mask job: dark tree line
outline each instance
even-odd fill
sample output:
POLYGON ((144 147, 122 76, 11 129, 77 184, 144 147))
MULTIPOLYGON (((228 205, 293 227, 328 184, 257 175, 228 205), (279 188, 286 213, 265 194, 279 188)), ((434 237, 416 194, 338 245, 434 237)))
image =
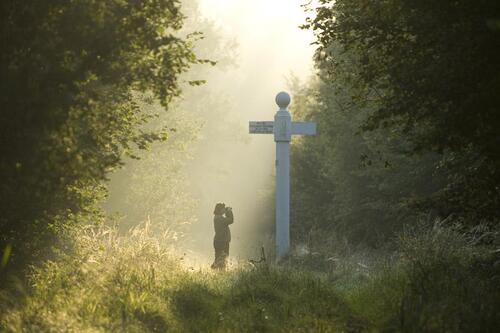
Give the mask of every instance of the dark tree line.
POLYGON ((124 156, 134 156, 134 150, 144 148, 154 141, 166 139, 167 131, 146 132, 139 126, 157 116, 138 105, 156 98, 165 106, 179 93, 178 76, 193 63, 203 63, 192 52, 192 41, 181 38, 177 32, 184 24, 179 2, 175 0, 129 1, 18 1, 7 0, 0 3, 0 251, 3 255, 3 266, 21 264, 50 254, 50 244, 77 223, 97 223, 100 218, 99 200, 106 194, 102 184, 108 173, 119 166, 124 156))
POLYGON ((342 230, 358 239, 378 239, 377 233, 387 235, 416 215, 423 213, 442 219, 449 216, 466 224, 497 223, 500 204, 500 4, 496 1, 401 1, 383 1, 321 0, 315 17, 304 26, 315 31, 318 46, 315 59, 320 78, 313 89, 296 87, 300 99, 295 110, 296 114, 319 121, 321 138, 307 139, 298 147, 294 158, 295 168, 306 175, 295 179, 295 228, 313 230, 320 225, 335 230, 342 230))

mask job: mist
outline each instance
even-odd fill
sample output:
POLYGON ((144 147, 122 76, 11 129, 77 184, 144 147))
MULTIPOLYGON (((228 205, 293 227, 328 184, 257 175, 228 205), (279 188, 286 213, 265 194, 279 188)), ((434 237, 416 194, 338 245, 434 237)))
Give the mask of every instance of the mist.
POLYGON ((236 222, 231 226, 232 238, 230 254, 235 260, 259 256, 262 245, 268 253, 273 253, 274 213, 274 174, 275 144, 272 135, 249 135, 248 122, 252 120, 272 120, 277 108, 274 99, 278 92, 287 89, 287 80, 291 75, 304 80, 312 73, 313 34, 300 29, 307 15, 301 7, 302 1, 275 1, 271 4, 265 1, 226 1, 202 0, 198 7, 190 1, 186 7, 191 13, 184 29, 186 34, 195 31, 204 32, 204 38, 197 43, 197 54, 218 62, 214 67, 196 65, 183 80, 206 80, 205 85, 194 87, 185 84, 183 95, 157 123, 174 128, 166 143, 154 145, 152 151, 141 155, 141 160, 127 160, 123 169, 111 176, 109 197, 104 207, 110 212, 122 214, 121 224, 130 227, 147 218, 154 224, 166 226, 183 234, 182 240, 176 244, 177 250, 184 253, 190 262, 206 263, 213 259, 213 208, 218 201, 233 207, 236 222))
MULTIPOLYGON (((496 332, 500 326, 500 149, 500 1, 435 1, 276 0, 34 1, 3 2, 0 11, 0 157, 0 332, 438 332, 496 332), (290 186, 281 187, 284 152, 280 143, 277 176, 273 134, 249 134, 249 121, 272 121, 278 108, 274 98, 283 90, 291 95, 290 113, 294 121, 317 124, 317 135, 305 125, 294 126, 290 147, 290 186), (281 190, 290 190, 290 240, 275 225, 275 178, 279 178, 279 212, 283 212, 281 190), (230 213, 221 218, 221 201, 234 209, 234 224, 230 213)), ((281 138, 282 118, 276 126, 281 138)))

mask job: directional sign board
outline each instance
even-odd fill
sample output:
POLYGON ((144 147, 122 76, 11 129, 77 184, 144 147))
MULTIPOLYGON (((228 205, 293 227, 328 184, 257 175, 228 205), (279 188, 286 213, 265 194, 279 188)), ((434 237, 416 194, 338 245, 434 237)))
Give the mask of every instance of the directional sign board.
POLYGON ((297 135, 316 135, 316 123, 306 122, 293 122, 292 125, 292 134, 297 135))
POLYGON ((249 123, 249 133, 258 134, 272 134, 273 132, 274 126, 274 122, 272 121, 252 121, 250 122, 249 123))

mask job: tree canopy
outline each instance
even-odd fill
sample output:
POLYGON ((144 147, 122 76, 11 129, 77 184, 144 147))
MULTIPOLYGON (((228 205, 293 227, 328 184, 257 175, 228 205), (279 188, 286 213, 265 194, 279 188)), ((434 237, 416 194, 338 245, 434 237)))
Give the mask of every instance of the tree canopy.
POLYGON ((367 112, 367 117, 358 126, 363 132, 387 128, 387 135, 401 136, 408 144, 398 146, 402 153, 418 156, 426 152, 436 152, 443 157, 436 169, 447 169, 447 182, 435 196, 434 203, 444 215, 455 213, 490 219, 495 218, 500 201, 500 138, 498 131, 500 124, 500 6, 497 1, 400 1, 359 1, 345 0, 333 1, 321 0, 315 17, 304 26, 313 30, 317 37, 316 63, 324 82, 333 87, 337 96, 347 96, 340 101, 343 109, 352 113, 367 112))
MULTIPOLYGON (((14 255, 33 257, 49 251, 41 250, 37 240, 45 239, 63 225, 71 225, 81 213, 98 211, 97 204, 104 194, 101 181, 105 179, 107 173, 120 165, 123 155, 134 156, 134 149, 146 148, 152 141, 165 139, 165 131, 148 132, 137 126, 155 118, 155 114, 139 107, 141 102, 157 99, 166 107, 174 96, 179 95, 178 75, 186 70, 190 64, 207 62, 197 58, 192 51, 192 37, 182 38, 178 32, 184 22, 179 2, 175 0, 127 1, 15 1, 7 0, 0 5, 0 106, 0 174, 2 181, 0 188, 0 248, 8 246, 14 249, 14 255), (64 218, 65 223, 57 223, 64 218)), ((99 219, 97 213, 90 220, 99 219)))

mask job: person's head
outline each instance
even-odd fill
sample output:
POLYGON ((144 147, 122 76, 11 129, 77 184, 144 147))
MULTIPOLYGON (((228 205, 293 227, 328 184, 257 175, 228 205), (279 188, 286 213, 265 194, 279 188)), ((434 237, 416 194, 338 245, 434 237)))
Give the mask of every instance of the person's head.
POLYGON ((218 203, 215 205, 214 214, 215 215, 220 215, 224 214, 225 210, 225 204, 223 203, 218 203))

